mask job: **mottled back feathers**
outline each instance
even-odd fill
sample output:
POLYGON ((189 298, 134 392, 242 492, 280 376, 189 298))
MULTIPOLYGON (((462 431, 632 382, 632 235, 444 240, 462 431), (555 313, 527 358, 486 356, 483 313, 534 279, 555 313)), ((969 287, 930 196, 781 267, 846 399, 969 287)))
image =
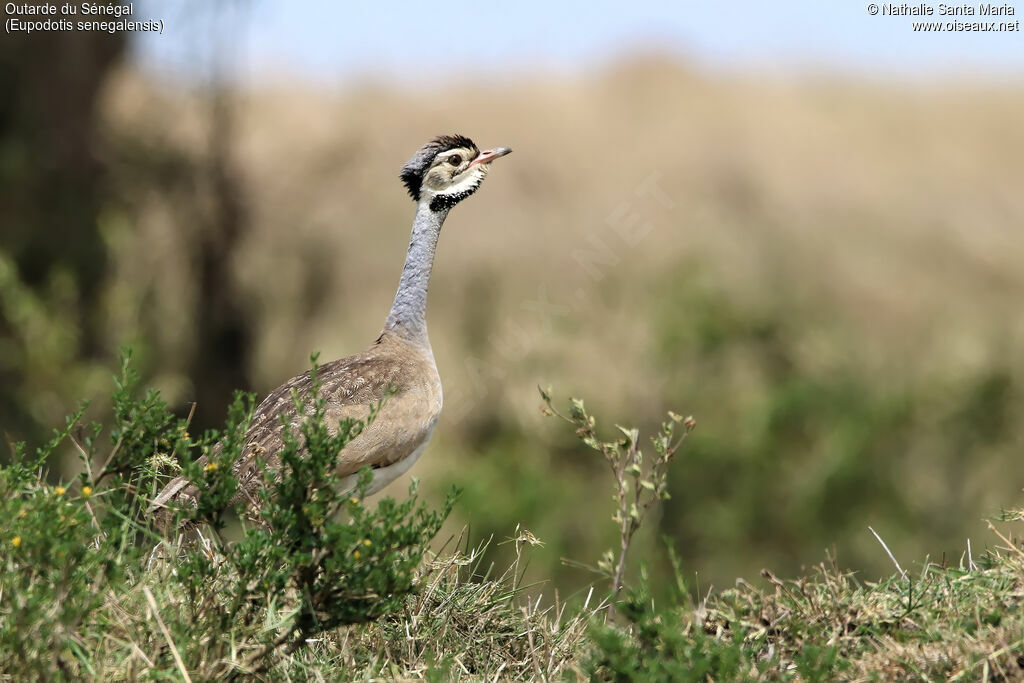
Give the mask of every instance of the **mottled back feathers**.
MULTIPOLYGON (((367 419, 369 406, 384 399, 385 403, 376 420, 341 451, 335 472, 342 478, 355 474, 364 466, 382 470, 410 456, 426 443, 439 417, 442 404, 441 384, 432 355, 415 345, 386 333, 364 352, 319 367, 320 395, 326 402, 326 421, 333 434, 343 419, 367 419)), ((310 373, 306 372, 293 378, 266 397, 256 410, 246 436, 242 453, 232 469, 239 482, 239 491, 232 503, 256 503, 258 489, 263 485, 262 467, 274 472, 281 466, 278 454, 284 446, 282 418, 296 434, 305 415, 297 410, 291 396, 293 390, 308 394, 312 387, 310 373)), ((199 493, 198 487, 180 476, 166 486, 153 504, 158 526, 166 528, 170 517, 168 507, 181 504, 194 505, 199 493)), ((375 478, 371 493, 388 482, 377 483, 375 478)))

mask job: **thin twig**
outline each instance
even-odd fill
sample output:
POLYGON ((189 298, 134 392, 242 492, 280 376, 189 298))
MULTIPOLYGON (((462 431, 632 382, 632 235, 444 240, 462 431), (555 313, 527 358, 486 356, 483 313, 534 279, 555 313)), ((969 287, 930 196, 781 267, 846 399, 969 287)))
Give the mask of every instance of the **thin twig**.
POLYGON ((114 460, 122 445, 123 441, 123 435, 118 439, 107 458, 94 481, 94 485, 98 485, 110 472, 109 468, 114 460))
POLYGON ((75 435, 69 432, 68 436, 72 443, 80 453, 82 457, 82 461, 86 469, 86 474, 89 480, 92 480, 92 466, 91 459, 88 453, 76 437, 75 435))
POLYGON ((191 683, 191 679, 178 650, 175 645, 170 634, 159 613, 158 606, 151 591, 148 586, 143 586, 143 590, 155 618, 170 648, 176 663, 186 683, 191 683))
POLYGON ((1024 556, 1024 552, 1015 544, 995 528, 991 521, 987 520, 985 521, 989 529, 997 535, 1002 540, 1007 544, 1008 548, 1014 551, 1023 558, 1024 556))
POLYGON ((868 529, 874 535, 896 567, 904 580, 908 577, 905 572, 901 567, 897 560, 886 544, 877 532, 873 528, 869 526, 868 529))

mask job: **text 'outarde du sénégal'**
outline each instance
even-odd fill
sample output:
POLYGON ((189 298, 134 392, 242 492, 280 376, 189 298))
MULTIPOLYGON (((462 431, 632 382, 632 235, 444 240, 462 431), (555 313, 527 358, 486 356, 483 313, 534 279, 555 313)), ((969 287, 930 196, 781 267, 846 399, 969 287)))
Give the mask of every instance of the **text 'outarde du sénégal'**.
POLYGON ((123 4, 82 3, 42 4, 37 5, 9 2, 4 5, 6 15, 43 16, 50 16, 65 15, 76 16, 80 15, 89 16, 106 16, 117 17, 132 16, 134 12, 133 3, 123 4))

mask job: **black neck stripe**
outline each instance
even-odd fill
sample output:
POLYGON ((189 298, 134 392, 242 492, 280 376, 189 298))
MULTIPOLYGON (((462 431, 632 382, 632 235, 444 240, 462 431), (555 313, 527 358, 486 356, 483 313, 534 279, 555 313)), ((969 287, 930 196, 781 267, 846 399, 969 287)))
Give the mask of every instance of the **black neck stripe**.
POLYGON ((449 209, 459 202, 473 194, 478 189, 479 185, 475 186, 454 194, 440 194, 436 195, 432 198, 429 206, 430 210, 436 212, 442 210, 449 209))

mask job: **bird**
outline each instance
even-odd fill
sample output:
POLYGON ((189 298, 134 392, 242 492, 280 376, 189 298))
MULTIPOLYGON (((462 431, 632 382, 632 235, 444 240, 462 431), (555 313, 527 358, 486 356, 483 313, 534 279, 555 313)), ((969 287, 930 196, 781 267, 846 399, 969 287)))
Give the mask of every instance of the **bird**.
MULTIPOLYGON (((373 476, 365 495, 377 492, 409 470, 425 450, 439 419, 443 405, 442 386, 427 331, 426 310, 428 287, 440 231, 451 209, 480 189, 493 161, 512 152, 508 146, 482 150, 469 138, 459 134, 437 136, 418 150, 402 168, 399 177, 416 205, 410 241, 396 295, 379 337, 362 352, 323 364, 318 370, 319 397, 325 401, 325 421, 333 434, 341 421, 347 419, 365 420, 374 404, 381 404, 376 417, 337 455, 336 472, 342 489, 354 488, 361 468, 370 466, 373 476)), ((305 416, 292 399, 293 390, 307 396, 314 385, 310 370, 288 380, 263 399, 252 415, 240 455, 232 466, 240 487, 231 504, 247 503, 253 506, 265 481, 263 470, 274 474, 280 467, 279 453, 285 446, 285 428, 297 432, 305 416)), ((198 505, 199 487, 181 475, 168 483, 155 498, 149 510, 157 517, 157 526, 168 530, 176 507, 198 505)), ((210 455, 215 457, 220 451, 219 443, 210 455)), ((209 464, 205 455, 199 464, 209 464)))

